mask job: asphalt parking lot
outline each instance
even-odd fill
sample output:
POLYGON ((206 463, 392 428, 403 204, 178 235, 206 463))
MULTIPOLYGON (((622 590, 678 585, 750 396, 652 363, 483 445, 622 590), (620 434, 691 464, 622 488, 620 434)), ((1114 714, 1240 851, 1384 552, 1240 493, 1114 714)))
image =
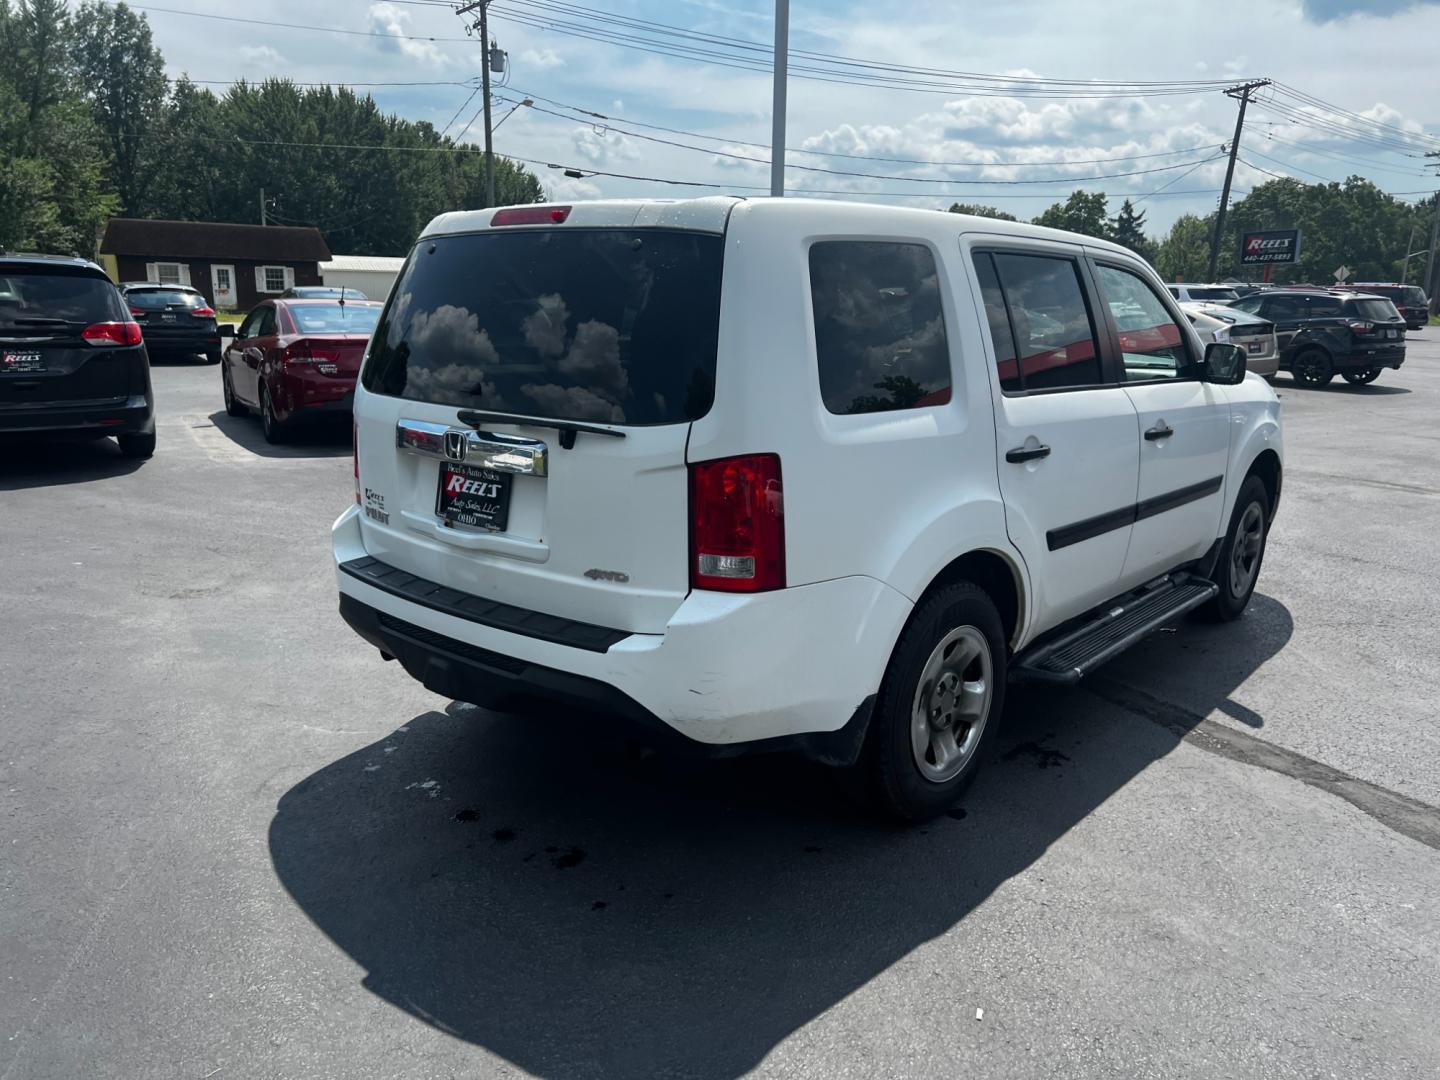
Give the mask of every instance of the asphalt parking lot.
POLYGON ((337 616, 327 527, 352 496, 348 427, 316 429, 294 446, 267 447, 255 421, 225 417, 215 367, 158 365, 159 451, 149 463, 123 461, 113 444, 0 446, 0 1080, 90 1077, 725 1077, 738 1076, 1433 1077, 1440 1074, 1440 407, 1440 328, 1413 334, 1406 366, 1368 387, 1302 391, 1280 376, 1288 443, 1285 493, 1252 610, 1228 628, 1179 623, 1113 663, 1079 690, 1015 693, 994 761, 953 813, 922 829, 882 829, 855 811, 822 770, 779 758, 714 764, 637 750, 595 717, 494 715, 432 696, 354 637, 337 616))

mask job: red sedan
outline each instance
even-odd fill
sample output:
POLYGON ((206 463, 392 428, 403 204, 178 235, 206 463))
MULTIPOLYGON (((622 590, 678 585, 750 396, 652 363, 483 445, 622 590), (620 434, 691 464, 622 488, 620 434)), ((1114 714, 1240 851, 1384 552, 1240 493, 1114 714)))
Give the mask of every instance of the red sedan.
POLYGON ((349 414, 362 357, 383 305, 374 301, 357 301, 287 299, 263 301, 249 313, 223 351, 221 370, 226 412, 233 417, 259 411, 266 440, 272 443, 283 441, 288 427, 301 417, 329 413, 349 414))

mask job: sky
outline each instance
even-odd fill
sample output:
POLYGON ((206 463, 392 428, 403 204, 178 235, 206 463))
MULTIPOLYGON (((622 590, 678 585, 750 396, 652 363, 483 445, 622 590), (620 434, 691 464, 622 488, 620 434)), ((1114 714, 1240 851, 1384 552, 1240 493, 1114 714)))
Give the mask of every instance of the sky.
MULTIPOLYGON (((1333 113, 1264 89, 1249 110, 1234 182, 1236 198, 1276 173, 1315 182, 1358 174, 1407 199, 1440 185, 1418 148, 1396 144, 1393 129, 1440 141, 1440 0, 1173 0, 1160 4, 1039 0, 861 3, 792 0, 790 49, 945 71, 1135 84, 1274 79, 1300 93, 1385 125, 1382 145, 1337 128, 1333 113)), ((789 79, 787 188, 940 209, 955 201, 992 204, 1026 220, 1079 187, 1137 200, 1152 233, 1162 233, 1181 213, 1212 211, 1218 199, 1237 109, 1219 85, 1186 94, 1040 97, 957 88, 916 90, 807 79, 789 79)), ((557 9, 529 0, 494 0, 490 29, 510 68, 495 88, 496 152, 527 160, 553 200, 768 192, 771 75, 579 37, 553 25, 557 9), (691 181, 708 187, 671 186, 661 179, 691 181), (605 116, 580 122, 576 108, 605 116)), ((149 0, 132 5, 147 14, 171 75, 215 82, 281 76, 304 82, 432 84, 364 87, 383 109, 480 141, 479 98, 468 81, 480 76, 481 48, 449 5, 428 0, 251 0, 243 6, 207 0, 149 0)), ((768 47, 773 38, 773 0, 562 0, 584 12, 646 20, 768 47)), ((569 26, 617 26, 570 14, 569 26)), ((815 62, 792 55, 792 69, 815 62)))

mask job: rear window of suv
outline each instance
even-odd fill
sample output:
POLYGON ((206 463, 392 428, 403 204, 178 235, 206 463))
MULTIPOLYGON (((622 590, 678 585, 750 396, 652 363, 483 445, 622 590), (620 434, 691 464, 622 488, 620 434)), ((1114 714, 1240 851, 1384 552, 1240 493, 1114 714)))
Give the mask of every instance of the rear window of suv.
POLYGON ((33 320, 58 320, 81 325, 124 319, 125 315, 118 302, 118 292, 111 282, 92 273, 66 271, 62 268, 37 270, 0 267, 0 328, 12 329, 18 326, 39 325, 33 320))
POLYGON ((368 391, 407 399, 565 420, 659 426, 696 419, 708 412, 714 396, 723 242, 719 235, 652 229, 557 229, 486 232, 421 240, 403 270, 374 335, 362 382, 368 391))
POLYGON ((1357 299, 1350 302, 1349 306, 1351 313, 1363 319, 1373 321, 1396 321, 1400 319, 1400 314, 1394 304, 1389 299, 1357 299))
POLYGON ((205 305, 205 299, 200 293, 174 289, 145 289, 141 290, 128 290, 124 297, 130 306, 139 310, 161 310, 173 306, 183 306, 189 308, 197 308, 205 305))

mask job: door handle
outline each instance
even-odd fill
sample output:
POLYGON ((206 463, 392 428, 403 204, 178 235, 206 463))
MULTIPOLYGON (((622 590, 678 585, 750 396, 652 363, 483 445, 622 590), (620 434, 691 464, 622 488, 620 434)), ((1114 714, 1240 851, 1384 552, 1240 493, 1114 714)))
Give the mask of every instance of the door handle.
POLYGON ((1022 463, 1046 457, 1051 453, 1051 448, 1047 445, 1041 444, 1034 446, 1023 446, 1008 450, 1005 455, 1006 461, 1010 463, 1022 463))
POLYGON ((1173 436, 1174 432, 1163 420, 1157 424, 1144 432, 1144 438, 1148 441, 1155 441, 1173 436))

